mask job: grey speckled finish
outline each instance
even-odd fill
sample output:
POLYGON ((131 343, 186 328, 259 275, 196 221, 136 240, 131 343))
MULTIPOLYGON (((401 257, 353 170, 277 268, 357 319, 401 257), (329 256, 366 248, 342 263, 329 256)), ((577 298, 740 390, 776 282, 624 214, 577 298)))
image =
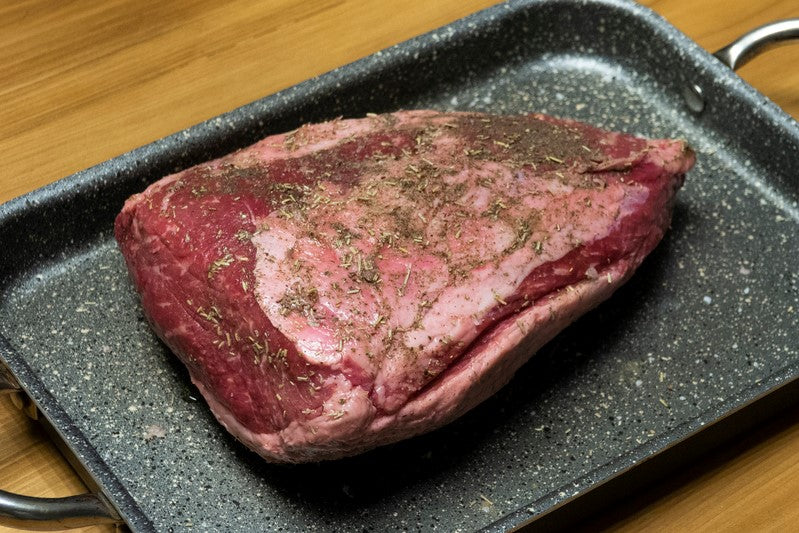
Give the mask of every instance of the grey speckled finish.
POLYGON ((132 152, 0 207, 0 240, 5 251, 0 266, 0 354, 136 530, 190 530, 369 531, 502 529, 546 510, 670 445, 759 395, 799 376, 799 180, 799 126, 652 12, 626 1, 596 2, 533 1, 504 4, 132 152), (112 221, 127 196, 165 174, 246 145, 267 134, 291 129, 306 121, 416 107, 507 112, 543 111, 637 134, 686 137, 698 152, 698 163, 678 198, 672 230, 631 281, 606 303, 570 327, 525 366, 505 389, 457 422, 434 433, 347 460, 294 467, 268 465, 226 435, 197 396, 181 366, 154 337, 143 318, 111 234, 112 221), (689 114, 680 98, 681 78, 676 71, 703 84, 710 105, 700 117, 689 114))

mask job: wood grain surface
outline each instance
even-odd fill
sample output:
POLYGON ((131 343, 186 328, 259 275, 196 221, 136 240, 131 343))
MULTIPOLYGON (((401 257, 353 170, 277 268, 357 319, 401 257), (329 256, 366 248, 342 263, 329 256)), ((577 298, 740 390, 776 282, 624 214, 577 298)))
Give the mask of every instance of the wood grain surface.
MULTIPOLYGON (((3 161, 0 177, 1 202, 208 118, 488 6, 493 0, 315 0, 302 2, 287 0, 217 2, 209 0, 126 0, 53 2, 49 0, 7 1, 0 3, 0 151, 3 161)), ((587 530, 653 531, 788 530, 799 525, 799 414, 763 426, 746 438, 585 524, 587 530)), ((0 400, 0 488, 30 495, 57 496, 80 493, 84 487, 47 437, 4 398, 0 400)), ((748 0, 645 0, 648 5, 708 50, 714 51, 750 28, 780 18, 799 17, 799 3, 795 0, 754 1, 748 0)), ((795 117, 799 119, 799 46, 776 49, 741 69, 740 75, 795 117)), ((85 531, 110 531, 114 528, 93 527, 85 531)))

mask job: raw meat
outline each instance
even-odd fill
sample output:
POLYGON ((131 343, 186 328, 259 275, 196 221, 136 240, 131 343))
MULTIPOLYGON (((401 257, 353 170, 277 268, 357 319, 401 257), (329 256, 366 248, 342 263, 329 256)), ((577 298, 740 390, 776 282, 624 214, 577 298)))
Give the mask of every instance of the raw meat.
POLYGON ((128 200, 116 221, 116 236, 153 329, 184 363, 217 419, 236 437, 271 462, 303 462, 347 456, 431 430, 458 417, 498 390, 541 345, 624 283, 661 238, 669 224, 674 195, 695 158, 683 141, 641 139, 543 115, 509 116, 428 111, 405 111, 304 126, 289 133, 271 136, 246 149, 168 176, 128 200))

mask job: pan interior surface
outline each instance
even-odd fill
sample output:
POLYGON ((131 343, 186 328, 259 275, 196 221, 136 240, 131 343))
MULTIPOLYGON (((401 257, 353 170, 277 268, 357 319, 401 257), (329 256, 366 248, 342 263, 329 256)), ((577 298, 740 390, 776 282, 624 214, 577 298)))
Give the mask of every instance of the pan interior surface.
MULTIPOLYGON (((697 163, 678 196, 671 230, 627 285, 605 303, 568 328, 526 364, 503 390, 456 422, 433 433, 349 459, 320 464, 293 466, 269 465, 237 443, 215 421, 179 363, 153 335, 142 314, 111 233, 111 219, 91 229, 91 239, 64 244, 57 257, 22 271, 0 298, 0 330, 127 489, 157 529, 328 531, 474 530, 521 508, 541 513, 532 503, 552 494, 561 502, 580 488, 575 482, 609 465, 628 466, 624 459, 653 442, 666 446, 689 428, 710 421, 721 404, 750 399, 777 374, 799 367, 799 276, 795 254, 799 244, 796 192, 732 141, 730 135, 689 114, 674 83, 657 79, 633 60, 619 60, 632 38, 609 26, 592 45, 578 43, 580 32, 553 36, 554 48, 493 53, 490 22, 485 33, 476 35, 493 64, 448 74, 434 84, 403 93, 387 87, 385 99, 346 105, 358 95, 344 96, 339 108, 302 112, 305 120, 402 108, 473 110, 501 113, 545 112, 635 134, 686 138, 697 153, 697 163)), ((436 70, 437 55, 423 49, 419 68, 436 70)), ((122 198, 106 183, 109 205, 121 207, 122 198)), ((357 94, 380 93, 381 81, 357 94)), ((551 31, 564 27, 562 14, 551 31)), ((775 162, 788 156, 774 152, 775 162)), ((249 132, 240 141, 254 141, 249 132)))

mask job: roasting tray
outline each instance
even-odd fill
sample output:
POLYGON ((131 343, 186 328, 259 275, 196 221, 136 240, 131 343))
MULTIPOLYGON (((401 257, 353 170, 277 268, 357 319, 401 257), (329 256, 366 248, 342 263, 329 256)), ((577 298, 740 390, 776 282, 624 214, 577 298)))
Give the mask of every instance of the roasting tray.
POLYGON ((546 0, 505 3, 248 105, 45 187, 0 207, 0 357, 132 530, 285 531, 504 530, 529 522, 562 526, 660 474, 797 399, 799 368, 799 207, 799 124, 653 12, 629 1, 609 0, 583 2, 546 0), (625 287, 542 349, 503 390, 458 421, 438 431, 350 459, 302 466, 270 466, 239 444, 216 423, 181 367, 148 329, 112 238, 112 221, 126 198, 164 175, 243 147, 266 135, 295 128, 305 122, 409 107, 506 112, 540 111, 642 135, 687 138, 699 159, 678 197, 671 231, 625 287), (687 82, 701 86, 707 105, 690 110, 682 93, 687 82))

